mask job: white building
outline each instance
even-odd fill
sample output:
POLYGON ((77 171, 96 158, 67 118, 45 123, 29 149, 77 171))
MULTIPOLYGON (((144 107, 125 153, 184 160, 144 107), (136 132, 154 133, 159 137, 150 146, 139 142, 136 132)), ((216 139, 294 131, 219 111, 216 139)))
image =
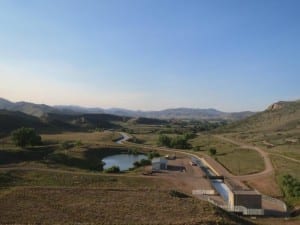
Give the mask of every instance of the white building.
POLYGON ((156 158, 152 159, 152 170, 154 171, 167 170, 167 164, 168 160, 162 157, 160 158, 156 158))

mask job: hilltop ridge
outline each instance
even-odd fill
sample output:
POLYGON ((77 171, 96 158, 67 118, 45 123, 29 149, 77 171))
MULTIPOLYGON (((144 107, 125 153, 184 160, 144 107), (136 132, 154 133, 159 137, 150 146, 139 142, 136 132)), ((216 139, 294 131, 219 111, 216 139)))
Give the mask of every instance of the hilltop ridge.
POLYGON ((110 114, 119 116, 134 117, 139 117, 161 119, 190 119, 211 120, 218 119, 229 120, 233 121, 243 119, 254 114, 254 112, 249 111, 239 112, 235 112, 229 113, 210 108, 206 109, 192 108, 183 108, 185 107, 168 109, 156 111, 148 111, 132 110, 117 108, 104 109, 100 108, 89 108, 78 106, 51 106, 44 104, 37 104, 29 102, 18 102, 14 103, 5 99, 0 98, 0 109, 8 110, 13 111, 19 111, 31 115, 38 117, 41 117, 48 113, 64 114, 68 114, 72 115, 77 114, 110 114))

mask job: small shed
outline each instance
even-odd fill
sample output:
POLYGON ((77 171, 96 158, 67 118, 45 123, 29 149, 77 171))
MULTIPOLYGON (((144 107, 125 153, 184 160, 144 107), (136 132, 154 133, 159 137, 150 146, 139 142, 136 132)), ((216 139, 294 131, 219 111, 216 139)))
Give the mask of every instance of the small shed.
POLYGON ((154 171, 167 170, 167 164, 168 160, 162 157, 158 158, 156 158, 152 159, 152 170, 154 171))

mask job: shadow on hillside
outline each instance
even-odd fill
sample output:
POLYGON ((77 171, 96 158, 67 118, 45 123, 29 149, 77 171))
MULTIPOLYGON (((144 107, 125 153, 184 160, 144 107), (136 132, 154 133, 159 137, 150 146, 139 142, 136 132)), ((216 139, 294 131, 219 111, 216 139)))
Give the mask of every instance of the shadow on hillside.
POLYGON ((15 172, 16 171, 8 171, 6 172, 0 173, 0 187, 5 187, 16 184, 17 183, 23 180, 21 177, 16 175, 15 172))
POLYGON ((101 165, 101 159, 93 158, 88 159, 86 158, 79 158, 67 155, 63 153, 53 153, 55 154, 50 154, 47 158, 47 164, 58 164, 70 167, 74 167, 75 168, 89 170, 100 171, 102 170, 101 165))
POLYGON ((107 156, 110 155, 123 153, 127 153, 128 151, 127 149, 115 148, 90 148, 92 149, 87 149, 84 153, 82 158, 73 157, 73 156, 62 153, 56 153, 50 154, 47 158, 47 164, 59 164, 80 169, 90 170, 95 171, 102 171, 102 159, 107 156))
POLYGON ((48 155, 54 151, 55 147, 51 146, 51 147, 46 146, 48 147, 43 147, 26 149, 17 151, 11 150, 12 151, 6 150, 0 150, 0 165, 10 164, 14 163, 18 163, 26 161, 41 161, 45 159, 48 155))

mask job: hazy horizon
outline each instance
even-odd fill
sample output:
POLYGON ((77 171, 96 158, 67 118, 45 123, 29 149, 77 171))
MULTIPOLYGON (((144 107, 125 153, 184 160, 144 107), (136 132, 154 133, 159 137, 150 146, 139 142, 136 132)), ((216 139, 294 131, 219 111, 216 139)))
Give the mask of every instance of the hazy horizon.
POLYGON ((300 31, 299 26, 300 16, 298 12, 300 2, 296 0, 237 1, 239 0, 187 1, 166 0, 158 1, 115 0, 105 1, 43 1, 33 0, 25 1, 0 1, 0 79, 0 96, 13 102, 22 101, 51 105, 73 105, 87 107, 114 108, 122 108, 134 110, 158 110, 181 107, 192 108, 214 108, 225 112, 260 111, 272 103, 282 100, 286 101, 299 99, 300 69, 300 31))

